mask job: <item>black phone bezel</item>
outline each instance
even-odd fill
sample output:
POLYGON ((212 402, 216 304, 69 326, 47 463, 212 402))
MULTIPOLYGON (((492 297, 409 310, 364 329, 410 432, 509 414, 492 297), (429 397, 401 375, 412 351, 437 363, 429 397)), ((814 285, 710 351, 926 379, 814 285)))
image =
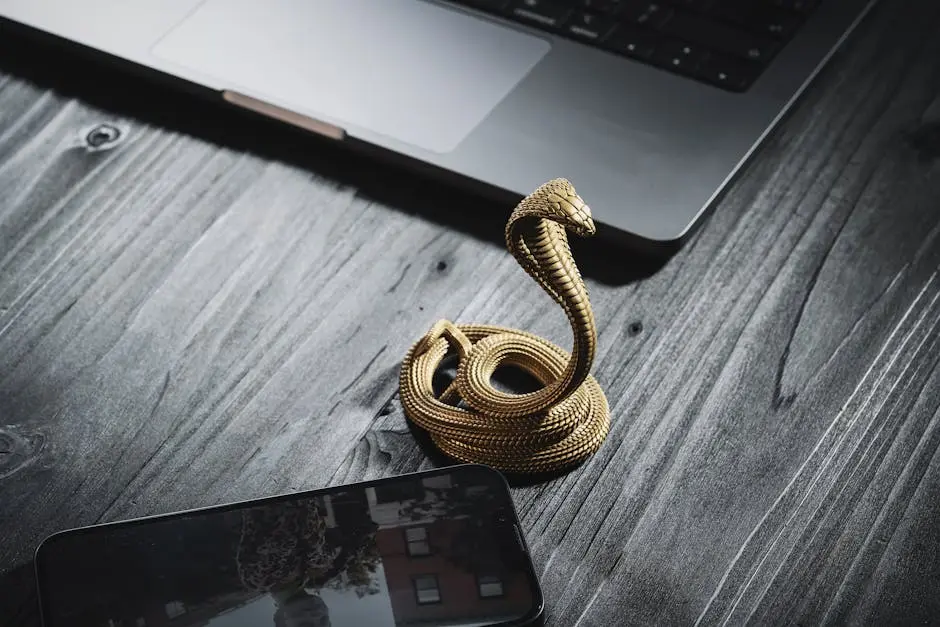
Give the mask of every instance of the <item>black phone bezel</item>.
POLYGON ((42 540, 35 551, 33 560, 41 622, 44 627, 58 627, 49 623, 46 617, 50 615, 46 605, 48 595, 44 595, 42 558, 54 545, 57 538, 105 532, 109 529, 145 525, 152 522, 171 520, 195 515, 239 510, 264 504, 323 495, 354 489, 363 489, 414 477, 425 477, 471 471, 485 473, 495 479, 501 490, 500 496, 505 502, 504 509, 509 515, 505 522, 506 532, 516 539, 519 549, 523 554, 527 579, 533 594, 533 604, 529 611, 521 618, 494 624, 490 627, 513 627, 532 624, 541 617, 544 607, 544 599, 512 498, 509 485, 502 473, 488 466, 477 464, 459 464, 421 471, 334 486, 215 505, 66 529, 51 534, 42 540))

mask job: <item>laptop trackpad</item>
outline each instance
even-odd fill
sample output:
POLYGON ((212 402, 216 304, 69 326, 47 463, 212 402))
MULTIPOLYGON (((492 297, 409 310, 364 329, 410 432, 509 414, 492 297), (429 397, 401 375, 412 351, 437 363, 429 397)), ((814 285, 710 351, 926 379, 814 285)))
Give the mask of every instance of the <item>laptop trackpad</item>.
POLYGON ((225 87, 343 127, 354 134, 357 127, 435 152, 452 151, 544 56, 551 46, 547 41, 421 0, 208 0, 155 45, 153 54, 221 82, 225 87))

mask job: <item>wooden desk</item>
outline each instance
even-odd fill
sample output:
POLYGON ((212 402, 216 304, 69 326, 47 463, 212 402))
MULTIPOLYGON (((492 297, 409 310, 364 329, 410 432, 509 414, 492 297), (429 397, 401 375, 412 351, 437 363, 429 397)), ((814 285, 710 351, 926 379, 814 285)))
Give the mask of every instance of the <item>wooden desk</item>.
MULTIPOLYGON (((446 189, 349 156, 270 124, 248 120, 103 70, 19 44, 4 51, 0 90, 0 621, 8 625, 37 624, 30 559, 42 536, 63 528, 323 486, 424 468, 431 463, 408 431, 396 398, 398 363, 408 346, 438 318, 508 324, 568 342, 565 319, 502 249, 484 214, 498 227, 509 209, 450 201, 446 189), (120 138, 91 133, 100 124, 119 129, 120 138)), ((587 271, 601 337, 595 372, 612 403, 613 431, 592 461, 559 480, 516 488, 514 494, 546 593, 549 625, 863 622, 940 621, 940 39, 940 5, 932 0, 885 1, 874 11, 686 248, 650 273, 634 254, 603 251, 618 278, 587 271)))

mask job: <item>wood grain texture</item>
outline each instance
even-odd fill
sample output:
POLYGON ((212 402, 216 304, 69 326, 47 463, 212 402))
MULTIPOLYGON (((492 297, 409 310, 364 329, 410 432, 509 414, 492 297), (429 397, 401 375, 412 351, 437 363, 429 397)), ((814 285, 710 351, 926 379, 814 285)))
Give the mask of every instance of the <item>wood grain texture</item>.
MULTIPOLYGON (((882 1, 686 247, 649 277, 622 285, 587 277, 600 335, 595 374, 610 398, 614 430, 595 458, 565 477, 515 488, 514 494, 548 601, 550 625, 933 622, 940 612, 940 289, 940 6, 927 0, 882 1)), ((517 326, 570 345, 564 318, 501 248, 390 200, 378 203, 331 167, 315 168, 243 149, 250 140, 219 143, 159 114, 133 114, 73 95, 43 74, 41 80, 15 66, 0 76, 0 530, 0 624, 36 625, 29 559, 41 537, 63 528, 410 471, 441 462, 414 439, 395 396, 399 359, 437 318, 517 326)), ((608 263, 630 265, 636 260, 622 253, 608 263)), ((389 185, 419 185, 406 177, 389 185)))

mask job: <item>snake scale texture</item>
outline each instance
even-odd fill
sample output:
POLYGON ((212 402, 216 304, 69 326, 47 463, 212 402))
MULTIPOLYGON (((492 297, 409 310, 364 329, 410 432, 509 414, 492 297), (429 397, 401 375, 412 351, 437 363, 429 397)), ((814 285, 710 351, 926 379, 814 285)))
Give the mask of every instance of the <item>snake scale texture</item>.
POLYGON ((606 438, 610 423, 608 403, 602 390, 590 372, 596 349, 596 327, 586 288, 572 255, 566 231, 585 237, 596 233, 590 210, 567 180, 557 179, 547 182, 517 205, 506 226, 506 246, 526 272, 564 309, 574 335, 572 354, 537 335, 506 327, 438 321, 410 350, 403 361, 400 377, 400 395, 407 418, 428 432, 437 448, 460 461, 486 464, 510 473, 550 473, 570 468, 593 454, 606 438), (528 372, 543 385, 538 391, 522 394, 509 394, 492 387, 491 376, 501 366, 515 366, 528 372), (456 352, 459 362, 454 380, 438 398, 431 383, 444 358, 456 352))

